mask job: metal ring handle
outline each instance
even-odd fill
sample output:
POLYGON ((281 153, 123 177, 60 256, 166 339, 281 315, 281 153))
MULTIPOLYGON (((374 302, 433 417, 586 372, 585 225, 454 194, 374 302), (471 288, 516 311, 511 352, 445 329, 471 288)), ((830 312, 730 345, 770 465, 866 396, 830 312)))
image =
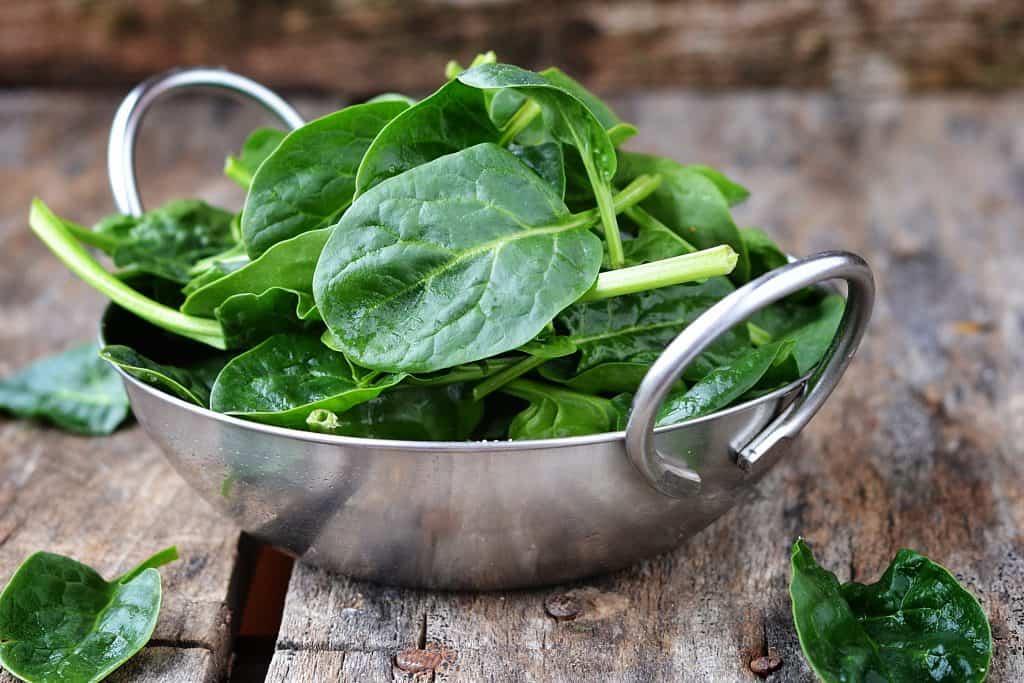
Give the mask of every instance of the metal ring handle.
POLYGON ((655 489, 674 498, 692 495, 700 490, 701 480, 698 473, 686 466, 662 457, 655 448, 654 426, 661 404, 686 367, 720 336, 764 307, 804 288, 829 279, 844 279, 849 284, 845 311, 836 334, 823 359, 809 378, 802 394, 763 430, 735 453, 738 466, 749 472, 781 440, 794 437, 810 420, 834 389, 853 356, 867 327, 874 301, 874 281, 870 268, 862 258, 849 252, 831 251, 795 261, 765 274, 741 287, 710 308, 678 335, 647 372, 635 396, 625 435, 626 454, 637 469, 655 489))
POLYGON ((137 186, 135 170, 135 143, 143 117, 156 100, 171 91, 196 87, 220 89, 243 95, 263 105, 291 130, 304 124, 303 118, 282 98, 264 86, 248 78, 224 69, 199 67, 171 70, 151 77, 134 88, 123 100, 116 113, 112 124, 108 146, 108 172, 115 203, 119 211, 125 214, 139 216, 144 212, 137 186))

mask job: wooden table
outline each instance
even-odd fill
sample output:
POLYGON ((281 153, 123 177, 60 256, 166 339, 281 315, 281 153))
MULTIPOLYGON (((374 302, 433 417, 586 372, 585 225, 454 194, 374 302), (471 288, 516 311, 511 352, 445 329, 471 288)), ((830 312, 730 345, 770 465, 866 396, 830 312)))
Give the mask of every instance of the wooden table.
MULTIPOLYGON (((267 643, 268 681, 406 680, 418 670, 420 680, 615 681, 754 681, 750 660, 773 652, 783 662, 770 681, 811 681, 792 627, 787 591, 789 546, 799 534, 809 539, 821 561, 845 579, 874 580, 900 546, 914 547, 949 567, 979 596, 992 622, 996 646, 991 681, 1024 681, 1024 95, 862 99, 791 93, 707 95, 641 93, 618 102, 622 114, 642 130, 633 146, 719 166, 753 189, 753 197, 737 214, 744 224, 764 226, 795 254, 842 247, 865 255, 875 269, 881 291, 870 332, 841 387, 806 432, 806 453, 775 468, 752 497, 678 550, 614 575, 544 590, 478 595, 405 591, 355 582, 298 564, 291 573, 280 629, 267 643)), ((37 548, 72 554, 110 576, 166 544, 178 544, 183 559, 165 569, 165 605, 153 642, 113 679, 156 681, 222 681, 235 660, 237 680, 254 680, 238 629, 258 554, 251 543, 192 494, 136 426, 105 439, 87 439, 0 417, 0 580, 5 581, 24 557, 37 548)), ((32 195, 43 196, 57 210, 86 223, 113 209, 104 174, 105 135, 118 96, 11 91, 0 96, 0 373, 91 336, 104 301, 63 269, 30 234, 25 219, 32 195)), ((145 195, 151 202, 194 192, 235 207, 242 194, 216 175, 224 156, 259 119, 248 107, 188 98, 167 103, 147 123, 141 152, 145 195)), ((264 582, 248 603, 273 610, 273 588, 264 582)), ((332 109, 336 102, 306 99, 297 103, 307 116, 332 109)))

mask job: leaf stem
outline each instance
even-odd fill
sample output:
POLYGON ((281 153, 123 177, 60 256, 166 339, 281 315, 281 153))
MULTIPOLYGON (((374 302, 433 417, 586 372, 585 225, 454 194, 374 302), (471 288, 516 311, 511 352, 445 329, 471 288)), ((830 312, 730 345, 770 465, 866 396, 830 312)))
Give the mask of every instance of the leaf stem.
MULTIPOLYGON (((622 190, 612 197, 612 207, 615 212, 622 212, 642 201, 659 187, 662 180, 660 175, 651 175, 645 174, 637 177, 622 190)), ((600 210, 595 208, 573 214, 565 224, 571 227, 580 226, 592 226, 601 220, 600 210)))
POLYGON ((498 144, 503 147, 511 142, 524 130, 528 127, 537 116, 541 114, 541 107, 532 98, 527 98, 524 102, 508 121, 502 129, 498 144))
POLYGON ((89 285, 132 313, 160 327, 219 349, 226 349, 226 344, 220 324, 213 319, 190 316, 155 301, 141 294, 104 269, 74 238, 61 219, 51 212, 41 200, 35 199, 32 204, 29 223, 33 231, 67 267, 89 285))
POLYGON ((735 251, 728 245, 722 245, 700 251, 614 271, 602 272, 593 287, 577 301, 582 302, 596 301, 623 295, 729 274, 735 267, 738 257, 735 251))
POLYGON ((123 584, 128 582, 146 570, 151 568, 155 569, 179 559, 179 555, 176 546, 171 546, 158 552, 119 578, 117 582, 123 584))
POLYGON ((479 401, 509 383, 543 364, 548 359, 544 357, 531 355, 524 358, 512 365, 489 377, 475 386, 472 393, 474 401, 479 401))

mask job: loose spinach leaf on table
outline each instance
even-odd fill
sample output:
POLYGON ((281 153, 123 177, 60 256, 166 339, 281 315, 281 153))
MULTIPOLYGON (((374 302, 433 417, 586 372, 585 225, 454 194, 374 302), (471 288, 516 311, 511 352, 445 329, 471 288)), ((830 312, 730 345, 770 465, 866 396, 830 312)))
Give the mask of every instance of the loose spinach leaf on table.
POLYGON ((509 438, 515 440, 557 438, 615 431, 621 419, 621 406, 607 399, 525 379, 518 379, 502 388, 503 392, 529 402, 529 406, 514 418, 509 427, 509 438))
POLYGON ((311 122, 289 133, 259 167, 253 178, 242 213, 241 228, 249 257, 256 258, 274 244, 308 231, 326 227, 334 223, 354 197, 357 171, 364 154, 377 135, 386 124, 408 107, 407 103, 395 99, 351 106, 311 122))
POLYGON ((149 640, 156 625, 162 598, 159 567, 178 558, 177 550, 172 547, 160 552, 117 579, 107 582, 91 568, 70 558, 46 552, 35 553, 22 563, 0 596, 0 665, 22 680, 37 683, 57 681, 92 683, 103 679, 137 653, 149 640))
POLYGON ((261 163, 272 153, 286 136, 285 132, 277 129, 269 128, 259 128, 252 132, 245 141, 238 156, 228 156, 225 163, 224 171, 225 175, 233 180, 246 190, 250 188, 254 176, 261 163))
POLYGON ((210 407, 210 394, 215 378, 227 361, 225 355, 219 354, 195 363, 187 368, 157 363, 127 346, 121 345, 107 345, 100 352, 100 357, 119 367, 133 377, 145 383, 160 389, 181 399, 203 407, 210 407))
POLYGON ((211 408, 216 411, 259 422, 281 426, 303 428, 310 413, 318 409, 341 413, 361 403, 372 399, 404 378, 401 374, 359 377, 343 355, 324 346, 316 335, 280 334, 269 338, 256 347, 237 356, 228 362, 217 377, 211 393, 211 408))
POLYGON ((42 419, 68 431, 91 435, 110 434, 125 420, 129 412, 129 404, 120 379, 110 366, 99 357, 96 344, 85 344, 59 354, 39 360, 13 375, 0 380, 0 410, 24 418, 42 419))
POLYGON ((556 314, 584 294, 594 284, 600 267, 602 245, 582 221, 574 221, 558 195, 509 152, 493 144, 482 144, 430 162, 380 184, 357 199, 335 227, 318 261, 313 286, 315 299, 323 319, 348 356, 358 364, 383 371, 431 372, 509 351, 533 339, 556 314))
POLYGON ((483 417, 484 404, 473 399, 469 384, 458 383, 449 385, 428 387, 406 386, 393 388, 370 400, 339 414, 324 410, 313 410, 307 419, 308 427, 316 432, 369 438, 426 441, 458 441, 468 439, 483 417))
POLYGON ((866 585, 854 582, 840 584, 835 575, 819 566, 806 543, 799 539, 793 547, 790 591, 794 621, 804 655, 817 676, 827 683, 862 681, 971 683, 986 679, 992 652, 991 631, 986 617, 977 600, 961 586, 948 570, 911 550, 900 550, 878 583, 866 585))

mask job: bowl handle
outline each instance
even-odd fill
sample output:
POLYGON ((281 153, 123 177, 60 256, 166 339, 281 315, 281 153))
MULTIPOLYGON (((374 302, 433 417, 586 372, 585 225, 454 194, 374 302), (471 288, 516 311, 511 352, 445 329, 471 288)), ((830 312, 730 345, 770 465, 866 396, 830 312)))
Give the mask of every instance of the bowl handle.
POLYGON ((762 275, 731 293, 706 311, 675 338, 647 372, 635 395, 625 434, 626 451, 630 460, 653 488, 671 497, 683 497, 700 492, 701 480, 699 474, 676 459, 661 457, 655 446, 654 426, 663 401, 686 367, 720 336, 761 309, 804 288, 829 279, 844 279, 848 284, 847 304, 837 332, 823 359, 809 377, 801 394, 762 431, 734 453, 738 466, 749 472, 757 469, 765 454, 783 439, 793 438, 809 421, 834 389, 853 356, 868 324, 874 301, 874 282, 870 268, 862 258, 849 252, 831 251, 800 259, 762 275))
POLYGON ((224 69, 198 67, 171 70, 151 77, 134 88, 120 104, 112 124, 108 146, 108 174, 115 203, 119 211, 128 215, 138 216, 144 213, 136 182, 134 153, 139 126, 145 114, 155 101, 170 91, 197 88, 219 89, 243 95, 263 105, 291 130, 304 124, 302 117, 282 98, 264 86, 248 78, 224 69))

